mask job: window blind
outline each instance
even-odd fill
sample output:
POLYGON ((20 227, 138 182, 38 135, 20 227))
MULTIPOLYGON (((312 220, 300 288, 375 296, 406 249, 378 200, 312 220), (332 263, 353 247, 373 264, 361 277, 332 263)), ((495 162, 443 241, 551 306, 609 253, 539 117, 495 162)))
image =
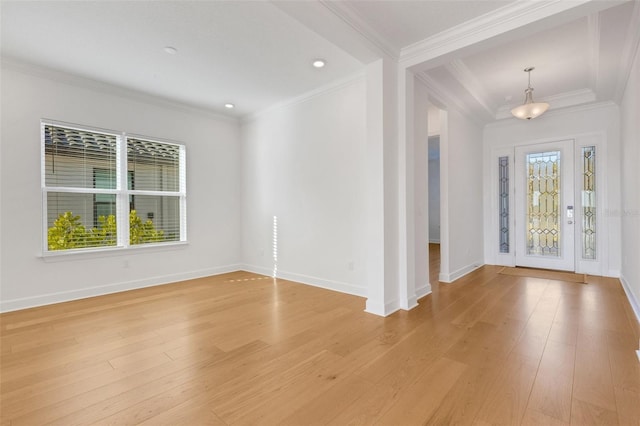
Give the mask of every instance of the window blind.
POLYGON ((94 188, 94 169, 98 168, 104 171, 106 177, 112 184, 101 189, 116 189, 117 143, 118 135, 97 133, 50 125, 44 125, 44 147, 45 183, 47 187, 90 188, 94 188))
POLYGON ((186 241, 186 218, 185 149, 183 145, 100 131, 42 122, 42 157, 43 221, 45 225, 45 251, 74 250, 112 246, 122 248, 142 244, 186 241))

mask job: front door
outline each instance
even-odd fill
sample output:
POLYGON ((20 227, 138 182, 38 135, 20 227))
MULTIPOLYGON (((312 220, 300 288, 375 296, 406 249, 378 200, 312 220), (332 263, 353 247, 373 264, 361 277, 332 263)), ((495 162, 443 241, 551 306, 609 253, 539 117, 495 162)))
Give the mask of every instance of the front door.
POLYGON ((574 252, 574 169, 573 140, 562 141, 517 147, 515 151, 515 177, 516 215, 515 219, 516 241, 516 265, 539 268, 571 271, 575 271, 574 252))

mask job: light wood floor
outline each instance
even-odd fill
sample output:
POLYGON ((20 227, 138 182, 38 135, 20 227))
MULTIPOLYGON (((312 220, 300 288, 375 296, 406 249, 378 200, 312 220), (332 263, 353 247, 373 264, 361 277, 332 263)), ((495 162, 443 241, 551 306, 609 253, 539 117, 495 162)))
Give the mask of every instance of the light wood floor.
POLYGON ((335 425, 493 424, 586 425, 638 425, 640 420, 640 364, 636 357, 638 330, 620 284, 614 279, 590 277, 587 285, 496 274, 500 267, 486 266, 450 285, 433 282, 433 294, 422 299, 418 308, 381 318, 363 312, 364 299, 244 272, 240 272, 1 315, 1 425, 145 424, 150 425, 244 424, 335 425))

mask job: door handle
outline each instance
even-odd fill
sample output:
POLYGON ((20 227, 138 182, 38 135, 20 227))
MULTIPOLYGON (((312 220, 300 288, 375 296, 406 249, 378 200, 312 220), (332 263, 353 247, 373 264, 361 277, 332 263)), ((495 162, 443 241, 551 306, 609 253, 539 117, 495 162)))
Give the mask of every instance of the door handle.
POLYGON ((574 221, 570 220, 566 223, 571 224, 573 224, 573 222, 574 221))

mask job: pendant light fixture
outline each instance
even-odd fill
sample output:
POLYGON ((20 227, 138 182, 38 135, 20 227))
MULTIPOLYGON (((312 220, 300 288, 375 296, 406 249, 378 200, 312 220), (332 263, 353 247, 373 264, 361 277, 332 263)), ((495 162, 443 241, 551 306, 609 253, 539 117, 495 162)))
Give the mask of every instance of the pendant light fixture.
POLYGON ((516 118, 530 120, 539 116, 546 112, 549 107, 549 103, 537 103, 533 101, 532 93, 534 89, 531 87, 530 80, 530 72, 536 68, 534 67, 528 67, 523 70, 528 73, 528 86, 525 92, 525 99, 524 104, 512 109, 511 112, 516 118))

